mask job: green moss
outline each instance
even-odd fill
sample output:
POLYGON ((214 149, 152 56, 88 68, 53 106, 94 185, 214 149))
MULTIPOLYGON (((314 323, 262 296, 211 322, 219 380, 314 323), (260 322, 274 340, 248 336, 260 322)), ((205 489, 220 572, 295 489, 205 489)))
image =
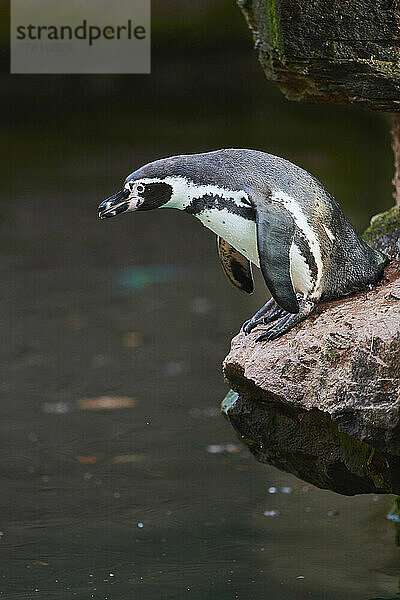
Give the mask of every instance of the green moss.
POLYGON ((374 458, 377 456, 376 449, 363 442, 338 431, 338 434, 342 448, 344 461, 347 467, 351 472, 360 474, 360 476, 367 477, 372 481, 377 490, 383 490, 388 493, 393 493, 388 480, 386 482, 385 473, 380 470, 378 465, 382 465, 382 461, 374 461, 374 458))
POLYGON ((370 463, 374 454, 375 450, 363 442, 338 431, 338 435, 341 443, 344 454, 345 463, 357 463, 363 473, 370 463))
POLYGON ((275 50, 279 51, 279 39, 278 24, 275 0, 267 0, 267 9, 269 17, 270 22, 271 40, 272 45, 275 50))
POLYGON ((340 354, 335 348, 329 348, 326 353, 327 360, 330 362, 331 366, 335 363, 340 354))
POLYGON ((363 234, 363 238, 368 242, 373 241, 377 236, 392 233, 400 229, 400 206, 394 206, 387 211, 376 215, 372 217, 370 225, 363 234))

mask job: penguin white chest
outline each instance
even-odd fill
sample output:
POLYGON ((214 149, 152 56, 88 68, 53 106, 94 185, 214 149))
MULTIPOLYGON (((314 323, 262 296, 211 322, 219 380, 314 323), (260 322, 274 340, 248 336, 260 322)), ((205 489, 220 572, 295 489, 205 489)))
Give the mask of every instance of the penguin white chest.
POLYGON ((231 212, 226 209, 221 210, 213 209, 208 209, 196 215, 196 216, 203 224, 217 235, 221 237, 242 254, 251 262, 259 267, 259 261, 257 248, 256 227, 256 223, 237 214, 231 212))
MULTIPOLYGON (((225 209, 221 210, 213 209, 207 209, 196 216, 204 225, 227 242, 247 258, 247 259, 258 267, 260 266, 258 254, 256 224, 254 221, 246 219, 225 209)), ((290 273, 293 286, 296 292, 299 292, 307 296, 310 292, 312 285, 311 274, 308 266, 296 244, 292 243, 290 251, 290 273)))

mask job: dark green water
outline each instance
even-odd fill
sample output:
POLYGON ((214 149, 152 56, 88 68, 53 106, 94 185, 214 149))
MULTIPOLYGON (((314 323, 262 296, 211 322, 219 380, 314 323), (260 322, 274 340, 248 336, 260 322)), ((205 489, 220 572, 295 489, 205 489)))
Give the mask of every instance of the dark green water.
MULTIPOLYGON (((131 215, 104 222, 97 221, 96 204, 115 191, 128 173, 149 160, 165 155, 230 146, 255 147, 285 156, 316 174, 341 203, 359 230, 366 226, 371 215, 391 205, 391 158, 386 117, 346 108, 302 106, 286 102, 262 77, 244 26, 242 38, 192 44, 171 38, 155 46, 151 77, 2 77, 7 108, 3 113, 2 138, 6 152, 1 174, 1 381, 2 409, 0 451, 0 593, 5 599, 228 600, 364 600, 397 598, 400 565, 392 525, 385 518, 393 499, 383 496, 342 497, 255 462, 219 413, 219 403, 227 391, 219 367, 240 324, 264 302, 265 290, 259 278, 256 293, 248 299, 230 287, 217 262, 214 236, 191 217, 171 210, 131 215)), ((239 27, 240 15, 226 9, 233 26, 239 27)))

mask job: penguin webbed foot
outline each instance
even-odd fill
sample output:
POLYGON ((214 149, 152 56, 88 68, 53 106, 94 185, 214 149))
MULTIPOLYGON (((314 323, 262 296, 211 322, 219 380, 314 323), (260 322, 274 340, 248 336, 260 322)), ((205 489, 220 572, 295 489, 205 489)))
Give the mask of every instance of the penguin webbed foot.
POLYGON ((270 323, 274 321, 284 314, 288 314, 279 306, 273 298, 272 298, 261 308, 255 314, 252 318, 248 320, 243 324, 242 329, 245 334, 249 334, 253 329, 259 325, 264 324, 264 325, 270 323))
POLYGON ((308 300, 301 299, 299 303, 300 305, 300 309, 298 313, 294 314, 283 311, 283 315, 275 322, 268 327, 256 340, 257 342, 274 340, 288 332, 293 327, 307 318, 316 307, 316 303, 308 300))

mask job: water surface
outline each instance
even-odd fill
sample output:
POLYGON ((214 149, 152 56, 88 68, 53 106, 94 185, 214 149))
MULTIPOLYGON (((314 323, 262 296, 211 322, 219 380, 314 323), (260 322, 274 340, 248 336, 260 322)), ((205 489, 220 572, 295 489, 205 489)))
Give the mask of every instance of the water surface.
POLYGON ((96 204, 117 189, 125 176, 143 162, 171 154, 226 146, 255 147, 286 156, 320 177, 361 230, 372 214, 390 205, 390 151, 385 118, 349 109, 288 104, 263 78, 245 33, 235 52, 223 44, 200 53, 188 47, 185 53, 155 50, 151 78, 27 78, 6 80, 5 95, 11 112, 2 134, 8 157, 2 167, 0 348, 2 407, 1 431, 0 592, 6 599, 46 598, 172 600, 284 599, 363 600, 398 597, 399 561, 392 525, 385 518, 393 499, 371 495, 348 498, 314 487, 270 467, 256 463, 219 413, 219 405, 227 390, 220 365, 240 324, 265 301, 265 290, 259 276, 256 294, 248 298, 229 286, 218 263, 214 236, 190 216, 170 211, 126 215, 106 222, 97 221, 96 204))

